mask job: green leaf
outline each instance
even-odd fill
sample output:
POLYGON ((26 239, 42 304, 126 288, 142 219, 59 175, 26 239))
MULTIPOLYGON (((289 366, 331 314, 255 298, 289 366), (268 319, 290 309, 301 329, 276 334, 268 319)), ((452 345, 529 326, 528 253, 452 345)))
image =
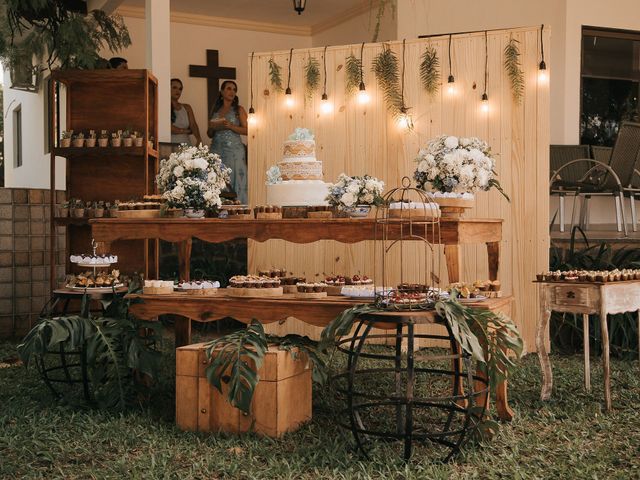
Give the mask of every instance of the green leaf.
POLYGON ((524 78, 524 74, 521 67, 520 58, 519 41, 511 37, 504 50, 504 67, 511 83, 512 96, 516 104, 520 104, 524 94, 524 87, 525 83, 524 78))
POLYGON ((250 413, 252 399, 254 390, 259 380, 257 372, 261 366, 268 347, 263 327, 257 320, 253 320, 246 328, 211 341, 206 346, 207 357, 211 360, 205 372, 210 383, 222 393, 222 382, 227 383, 229 388, 228 397, 231 404, 245 413, 250 413))
POLYGON ((440 75, 440 70, 439 72, 440 63, 438 58, 436 49, 432 46, 428 45, 425 51, 422 55, 422 61, 420 65, 420 77, 423 88, 430 96, 434 96, 439 91, 440 75))
POLYGON ((399 71, 399 64, 397 56, 391 49, 388 44, 383 44, 383 50, 374 59, 373 64, 373 68, 379 87, 382 91, 386 106, 388 111, 395 117, 401 114, 404 106, 401 91, 399 71))
POLYGON ((281 71, 281 67, 277 64, 273 58, 268 60, 270 82, 272 86, 276 92, 281 92, 283 91, 281 71))
POLYGON ((320 76, 319 63, 316 58, 309 55, 307 62, 305 65, 305 100, 311 99, 315 91, 317 90, 320 83, 320 76))
POLYGON ((347 95, 352 95, 359 89, 360 83, 362 80, 362 63, 359 58, 352 54, 350 54, 345 60, 345 77, 346 81, 345 90, 347 95))

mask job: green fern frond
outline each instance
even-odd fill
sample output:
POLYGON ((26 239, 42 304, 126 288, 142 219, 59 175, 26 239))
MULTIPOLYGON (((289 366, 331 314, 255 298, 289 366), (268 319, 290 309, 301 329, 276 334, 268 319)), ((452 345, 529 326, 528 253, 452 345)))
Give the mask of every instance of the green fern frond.
POLYGON ((270 83, 276 92, 283 92, 282 80, 281 67, 277 64, 273 58, 268 60, 269 69, 270 83))
POLYGON ((362 63, 359 58, 352 54, 350 54, 345 60, 346 69, 345 73, 346 81, 346 86, 345 90, 347 95, 351 95, 355 93, 358 89, 361 81, 361 75, 362 63))
POLYGON ((510 80, 513 100, 518 104, 521 102, 524 92, 524 74, 521 67, 520 58, 519 41, 511 37, 504 50, 504 67, 510 80))
POLYGON ((403 104, 401 90, 399 72, 399 62, 396 55, 387 44, 383 44, 383 51, 374 57, 373 68, 379 87, 382 92, 388 110, 394 117, 402 113, 403 104))
POLYGON ((422 56, 422 61, 420 65, 420 77, 423 87, 427 93, 431 96, 435 95, 439 88, 440 76, 440 72, 439 70, 440 64, 436 49, 433 46, 429 45, 426 49, 422 56))
POLYGON ((251 403, 253 396, 254 390, 259 380, 258 371, 262 363, 268 347, 263 327, 258 321, 254 320, 245 329, 237 331, 214 340, 207 345, 207 357, 212 360, 205 372, 209 382, 222 393, 222 382, 228 384, 228 398, 231 404, 245 413, 250 413, 251 403))
POLYGON ((305 99, 311 99, 314 92, 318 89, 320 82, 320 75, 319 62, 316 58, 309 55, 307 62, 305 66, 305 99))

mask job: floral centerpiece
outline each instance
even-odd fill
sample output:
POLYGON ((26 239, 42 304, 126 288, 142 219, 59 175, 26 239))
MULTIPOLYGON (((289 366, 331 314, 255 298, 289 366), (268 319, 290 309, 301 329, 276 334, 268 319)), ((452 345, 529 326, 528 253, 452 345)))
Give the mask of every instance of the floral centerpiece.
POLYGON ((443 135, 429 141, 426 147, 420 150, 416 159, 417 167, 413 175, 418 187, 423 189, 428 182, 434 191, 444 194, 452 194, 445 197, 458 196, 463 199, 463 194, 472 194, 476 191, 481 190, 485 191, 495 187, 508 199, 496 178, 495 162, 488 144, 482 140, 474 137, 468 138, 443 135))
POLYGON ((208 146, 202 145, 198 147, 188 146, 181 146, 178 151, 171 154, 168 158, 161 161, 159 171, 156 180, 159 190, 170 208, 192 209, 196 211, 216 211, 222 204, 220 194, 230 180, 231 169, 225 166, 218 155, 210 152, 208 146))
POLYGON ((365 206, 368 208, 359 210, 361 211, 366 210, 364 217, 372 205, 379 205, 383 203, 382 193, 384 189, 384 182, 368 175, 361 176, 349 176, 343 173, 339 175, 337 182, 329 187, 329 193, 326 199, 330 205, 336 207, 339 211, 355 212, 360 207, 365 206))

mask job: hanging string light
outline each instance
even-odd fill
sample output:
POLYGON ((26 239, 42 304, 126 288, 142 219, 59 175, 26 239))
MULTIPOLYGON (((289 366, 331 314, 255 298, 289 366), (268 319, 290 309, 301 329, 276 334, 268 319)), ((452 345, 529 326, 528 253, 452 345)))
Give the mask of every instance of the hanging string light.
POLYGON ((449 68, 448 85, 447 92, 451 95, 455 94, 456 89, 455 88, 455 79, 452 73, 452 36, 450 33, 449 37, 448 48, 448 62, 449 68))
POLYGON ((357 97, 359 103, 364 105, 368 103, 370 99, 368 92, 366 90, 364 80, 363 57, 363 51, 365 43, 364 41, 361 46, 360 57, 360 80, 359 91, 357 97))
POLYGON ((323 113, 327 114, 333 112, 333 104, 329 101, 328 96, 326 92, 327 74, 326 63, 326 56, 327 46, 324 47, 323 58, 324 77, 323 88, 323 93, 321 99, 321 109, 323 113))
POLYGON ((539 71, 538 78, 540 82, 546 83, 548 80, 548 76, 546 64, 544 58, 544 44, 543 35, 544 25, 542 23, 540 33, 541 55, 541 60, 539 64, 539 71))
POLYGON ((482 105, 481 106, 482 111, 486 113, 489 111, 489 100, 487 92, 488 76, 488 34, 485 29, 485 60, 484 83, 484 88, 481 100, 482 105))
POLYGON ((295 104, 295 103, 290 86, 291 74, 291 68, 293 48, 290 49, 290 54, 288 62, 288 68, 287 87, 285 91, 285 104, 288 108, 292 108, 295 104))
POLYGON ((402 129, 407 130, 413 130, 413 121, 411 116, 408 111, 410 109, 406 107, 404 99, 405 70, 405 59, 406 39, 403 39, 402 50, 402 61, 401 84, 401 104, 400 113, 397 119, 398 126, 402 129))
POLYGON ((250 68, 250 107, 248 113, 248 125, 254 125, 256 122, 255 114, 255 110, 253 106, 253 68, 254 52, 251 53, 250 68))

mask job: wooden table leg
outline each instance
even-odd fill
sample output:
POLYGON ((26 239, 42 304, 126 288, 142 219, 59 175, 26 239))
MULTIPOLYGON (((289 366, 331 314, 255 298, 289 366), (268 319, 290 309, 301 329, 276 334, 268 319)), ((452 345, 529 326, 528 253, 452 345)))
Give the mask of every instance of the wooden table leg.
POLYGON ((189 281, 190 279, 190 260, 192 248, 192 240, 190 237, 189 239, 178 243, 178 252, 179 270, 180 280, 189 281))
POLYGON ((456 244, 449 244, 444 246, 444 252, 446 261, 448 276, 449 283, 454 283, 460 281, 460 272, 461 258, 460 245, 456 244))
POLYGON ((612 407, 610 387, 610 382, 609 343, 609 339, 607 323, 607 312, 604 306, 605 303, 603 298, 602 302, 603 306, 600 312, 600 320, 601 334, 603 349, 602 357, 604 382, 605 406, 605 411, 610 411, 612 407))
POLYGON ((191 318, 176 315, 175 318, 174 328, 175 342, 175 348, 176 348, 191 344, 191 318))
POLYGON ((591 392, 590 373, 590 349, 589 340, 590 336, 589 331, 589 314, 583 314, 583 332, 584 354, 584 376, 585 388, 587 392, 591 392))
POLYGON ((488 255, 488 259, 489 279, 493 281, 497 280, 500 262, 500 242, 488 242, 486 243, 488 255))
POLYGON ((536 336, 536 344, 543 377, 543 382, 541 392, 541 400, 548 400, 551 395, 553 380, 551 365, 547 348, 549 341, 549 324, 551 313, 546 304, 546 287, 541 285, 542 292, 540 304, 540 316, 536 336))

